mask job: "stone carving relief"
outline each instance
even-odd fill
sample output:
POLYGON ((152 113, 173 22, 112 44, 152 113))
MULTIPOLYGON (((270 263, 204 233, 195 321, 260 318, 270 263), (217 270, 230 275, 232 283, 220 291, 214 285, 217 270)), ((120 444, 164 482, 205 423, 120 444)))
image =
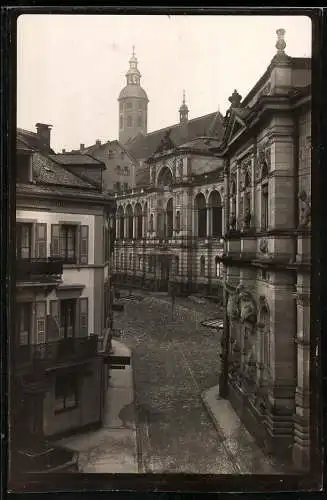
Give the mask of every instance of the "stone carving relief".
POLYGON ((260 252, 264 254, 268 253, 268 240, 265 238, 264 238, 260 240, 259 246, 260 252))
POLYGON ((261 181, 263 177, 264 169, 266 167, 269 174, 271 167, 271 140, 269 139, 262 144, 258 147, 256 163, 256 178, 257 182, 261 181))
POLYGON ((242 162, 240 166, 240 190, 243 192, 246 187, 250 187, 252 180, 252 171, 251 173, 252 162, 251 158, 248 158, 242 162), (249 182, 249 186, 246 186, 246 178, 247 178, 249 182))
POLYGON ((243 323, 246 322, 251 324, 255 324, 257 318, 256 305, 254 300, 251 294, 245 289, 244 285, 239 285, 234 292, 229 295, 227 306, 227 313, 232 320, 239 321, 243 323))
POLYGON ((300 219, 299 224, 301 228, 309 228, 311 225, 311 198, 304 189, 299 193, 300 207, 300 219))

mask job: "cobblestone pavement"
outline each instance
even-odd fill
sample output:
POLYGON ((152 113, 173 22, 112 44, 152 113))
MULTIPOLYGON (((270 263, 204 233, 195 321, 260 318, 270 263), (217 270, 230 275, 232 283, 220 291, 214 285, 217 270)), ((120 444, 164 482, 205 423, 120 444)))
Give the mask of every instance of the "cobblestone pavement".
POLYGON ((188 299, 176 300, 175 312, 173 320, 171 314, 171 305, 166 297, 144 295, 142 300, 126 300, 124 312, 115 314, 115 328, 121 331, 119 339, 132 349, 135 387, 135 405, 136 409, 139 452, 139 472, 170 473, 177 472, 211 474, 238 473, 237 469, 230 458, 201 400, 201 392, 217 383, 219 375, 219 339, 217 331, 200 325, 203 320, 219 317, 218 305, 208 303, 195 305, 188 299))

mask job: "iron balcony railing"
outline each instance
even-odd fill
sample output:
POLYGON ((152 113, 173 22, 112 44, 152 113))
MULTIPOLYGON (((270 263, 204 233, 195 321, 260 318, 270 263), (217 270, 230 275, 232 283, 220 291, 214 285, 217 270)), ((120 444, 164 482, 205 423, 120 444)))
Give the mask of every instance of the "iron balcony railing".
POLYGON ((76 362, 86 360, 95 356, 98 350, 98 335, 91 335, 88 337, 83 337, 67 338, 45 343, 37 344, 32 344, 21 346, 17 346, 15 350, 15 362, 16 366, 36 365, 41 367, 48 368, 64 362, 76 362))
POLYGON ((63 261, 58 259, 50 258, 44 258, 40 259, 34 258, 28 259, 16 259, 16 280, 21 282, 28 281, 35 281, 39 282, 56 281, 60 280, 63 272, 63 261))

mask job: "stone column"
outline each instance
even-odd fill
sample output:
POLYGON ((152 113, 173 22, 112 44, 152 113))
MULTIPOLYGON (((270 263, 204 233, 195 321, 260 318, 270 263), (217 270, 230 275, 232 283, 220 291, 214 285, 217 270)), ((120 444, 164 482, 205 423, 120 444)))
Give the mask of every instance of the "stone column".
POLYGON ((266 450, 278 454, 283 458, 289 459, 293 442, 293 418, 295 407, 296 365, 296 346, 295 342, 296 306, 294 295, 295 287, 291 277, 281 272, 271 272, 270 301, 271 309, 270 361, 270 381, 268 385, 268 405, 266 419, 266 430, 267 434, 266 445, 266 450))
POLYGON ((116 224, 116 238, 119 239, 120 237, 120 225, 121 221, 120 217, 117 217, 115 222, 116 224))
POLYGON ((137 235, 137 218, 134 214, 132 218, 133 229, 132 233, 133 235, 133 239, 136 239, 137 235))
POLYGON ((297 382, 295 400, 296 406, 294 419, 295 420, 294 429, 293 461, 296 467, 301 469, 305 469, 309 467, 310 444, 310 280, 309 276, 298 276, 297 287, 297 333, 296 337, 297 347, 297 382))

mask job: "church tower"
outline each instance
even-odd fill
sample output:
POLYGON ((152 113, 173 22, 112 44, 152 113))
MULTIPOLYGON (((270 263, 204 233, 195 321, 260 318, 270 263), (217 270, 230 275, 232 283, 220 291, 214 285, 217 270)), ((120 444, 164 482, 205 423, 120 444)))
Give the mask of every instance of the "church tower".
POLYGON ((123 144, 125 144, 139 133, 146 134, 147 132, 147 109, 149 100, 145 91, 140 85, 140 81, 141 75, 137 66, 138 62, 133 47, 133 52, 129 62, 129 69, 126 74, 126 85, 121 91, 118 98, 119 106, 119 141, 123 144))

